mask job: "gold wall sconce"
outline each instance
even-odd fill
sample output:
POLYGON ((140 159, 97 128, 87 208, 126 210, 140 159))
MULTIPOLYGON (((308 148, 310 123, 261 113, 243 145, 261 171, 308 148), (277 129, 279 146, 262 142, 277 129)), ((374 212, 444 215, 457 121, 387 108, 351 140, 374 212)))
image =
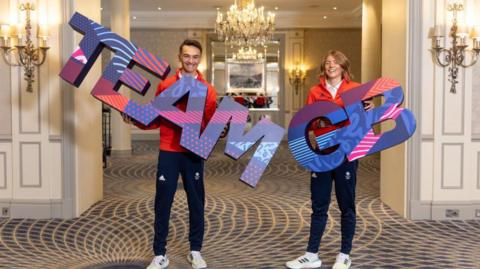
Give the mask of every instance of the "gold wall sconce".
POLYGON ((1 47, 3 52, 3 58, 6 63, 11 66, 19 66, 23 67, 24 73, 24 78, 27 83, 27 92, 33 92, 32 85, 34 81, 34 77, 35 67, 38 67, 44 63, 46 59, 46 55, 49 48, 47 44, 48 34, 48 29, 47 25, 37 25, 37 33, 39 45, 38 48, 34 46, 31 35, 32 35, 31 12, 35 10, 34 4, 27 2, 19 5, 19 10, 26 13, 25 20, 25 25, 23 29, 21 25, 1 25, 0 32, 1 47))
POLYGON ((469 28, 462 25, 458 25, 457 20, 457 13, 464 10, 463 4, 455 3, 453 4, 449 4, 447 10, 453 13, 453 19, 451 28, 448 36, 452 38, 452 46, 449 48, 442 47, 442 40, 444 37, 444 31, 443 26, 437 25, 434 27, 433 38, 432 52, 435 59, 436 63, 443 67, 448 67, 449 79, 448 79, 451 84, 450 93, 456 93, 456 88, 459 66, 466 68, 472 66, 477 62, 480 51, 480 26, 475 26, 470 29, 470 36, 472 40, 472 49, 468 49, 468 38, 469 28))
POLYGON ((289 69, 289 82, 291 86, 295 88, 295 94, 297 95, 300 88, 301 87, 305 84, 305 80, 307 75, 307 71, 305 66, 306 65, 297 63, 289 69))

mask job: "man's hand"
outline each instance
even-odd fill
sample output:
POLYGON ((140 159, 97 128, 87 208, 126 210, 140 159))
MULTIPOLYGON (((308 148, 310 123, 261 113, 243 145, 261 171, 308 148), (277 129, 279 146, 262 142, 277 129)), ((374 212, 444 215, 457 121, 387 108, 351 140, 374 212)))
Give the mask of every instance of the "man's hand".
POLYGON ((125 113, 121 112, 119 113, 121 114, 123 121, 127 124, 133 124, 133 119, 125 113))
POLYGON ((372 109, 376 106, 375 105, 372 98, 362 101, 364 108, 367 111, 372 109))
POLYGON ((224 128, 224 129, 221 134, 220 137, 221 138, 223 138, 227 136, 229 130, 230 124, 227 124, 224 128))

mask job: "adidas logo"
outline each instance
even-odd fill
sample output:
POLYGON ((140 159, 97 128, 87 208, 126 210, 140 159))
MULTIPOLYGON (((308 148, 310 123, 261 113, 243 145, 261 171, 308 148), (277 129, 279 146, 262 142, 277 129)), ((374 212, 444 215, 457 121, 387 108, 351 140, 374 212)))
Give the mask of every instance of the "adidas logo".
POLYGON ((166 178, 162 175, 157 179, 160 181, 166 181, 166 178))
POLYGON ((316 173, 312 173, 311 177, 313 178, 317 178, 317 177, 316 173))

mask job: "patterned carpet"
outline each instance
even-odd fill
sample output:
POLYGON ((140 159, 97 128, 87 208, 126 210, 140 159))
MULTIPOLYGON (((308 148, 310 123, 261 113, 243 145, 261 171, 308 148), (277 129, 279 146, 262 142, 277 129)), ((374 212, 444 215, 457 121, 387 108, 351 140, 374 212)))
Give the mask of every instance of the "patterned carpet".
MULTIPOLYGON (((55 219, 40 220, 22 219, 0 219, 0 268, 143 268, 151 259, 154 183, 157 154, 157 143, 151 142, 134 143, 134 157, 113 157, 105 171, 105 199, 95 205, 78 219, 67 220, 55 219)), ((221 153, 224 147, 220 143, 206 164, 206 228, 203 254, 210 268, 220 269, 231 268, 284 268, 285 261, 304 253, 308 238, 310 214, 309 189, 309 174, 295 163, 286 145, 282 145, 256 189, 252 189, 237 179, 249 160, 245 157, 236 162, 221 153)), ((375 155, 361 160, 357 190, 357 229, 352 256, 354 268, 480 268, 480 221, 410 221, 403 219, 381 202, 379 198, 379 159, 375 155)), ((184 190, 179 190, 176 195, 171 220, 168 249, 172 269, 189 268, 186 258, 188 250, 188 212, 184 190)), ((339 212, 336 203, 333 198, 329 220, 319 255, 325 264, 322 268, 330 268, 340 247, 339 212)))

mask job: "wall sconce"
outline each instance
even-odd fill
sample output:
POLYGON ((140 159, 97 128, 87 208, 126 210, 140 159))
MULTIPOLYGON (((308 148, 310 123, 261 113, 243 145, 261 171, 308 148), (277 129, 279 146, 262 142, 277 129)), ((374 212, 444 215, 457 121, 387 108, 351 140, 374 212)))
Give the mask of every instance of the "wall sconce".
POLYGON ((480 50, 480 26, 473 27, 470 36, 473 41, 473 49, 467 49, 468 27, 457 25, 457 12, 464 10, 463 4, 456 3, 454 4, 449 4, 447 10, 453 12, 453 23, 450 29, 449 35, 452 39, 452 48, 443 48, 441 45, 442 38, 444 37, 444 31, 442 25, 435 25, 433 35, 434 43, 432 49, 433 55, 436 59, 436 61, 440 66, 444 67, 451 66, 448 68, 449 74, 449 80, 451 84, 450 92, 456 93, 456 85, 458 82, 457 78, 458 74, 458 65, 465 68, 474 65, 477 61, 480 50), (469 63, 466 63, 467 54, 471 55, 469 63))
POLYGON ((303 86, 305 82, 306 76, 306 69, 304 65, 302 63, 301 65, 297 63, 289 70, 289 81, 290 85, 294 87, 296 96, 298 94, 299 88, 303 86))
POLYGON ((23 33, 21 25, 2 25, 0 31, 1 47, 3 51, 3 58, 6 63, 11 66, 22 66, 24 70, 25 79, 27 82, 27 92, 33 92, 32 85, 34 81, 34 74, 35 68, 43 64, 46 58, 46 53, 49 48, 47 45, 48 29, 46 25, 38 25, 37 35, 40 43, 38 48, 35 48, 31 39, 31 31, 32 27, 30 17, 35 8, 32 3, 27 2, 19 5, 19 11, 26 11, 26 22, 23 33), (25 32, 25 43, 22 39, 25 32))

